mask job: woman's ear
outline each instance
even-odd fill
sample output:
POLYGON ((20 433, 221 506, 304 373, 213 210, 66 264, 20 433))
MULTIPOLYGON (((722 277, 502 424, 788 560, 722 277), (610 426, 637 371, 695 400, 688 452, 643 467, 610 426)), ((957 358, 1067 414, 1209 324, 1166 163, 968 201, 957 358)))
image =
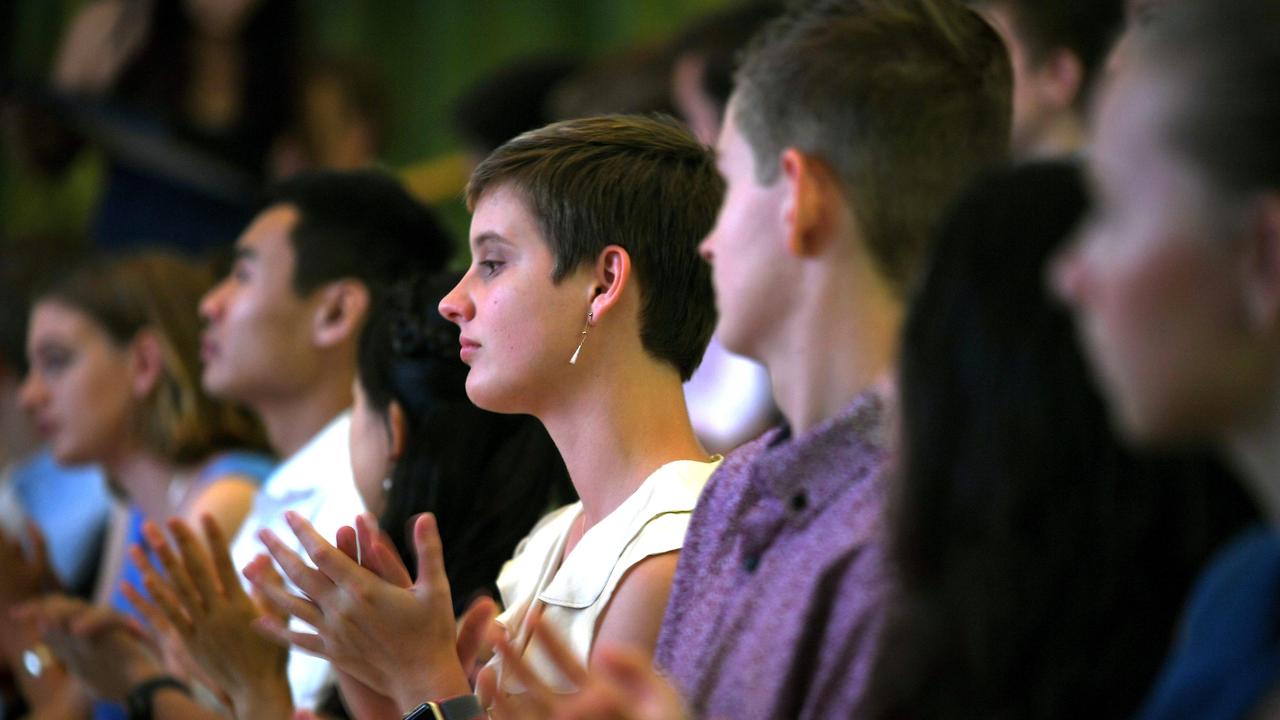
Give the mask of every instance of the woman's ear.
POLYGON ((407 421, 402 407, 399 402, 392 400, 388 407, 387 425, 389 433, 389 461, 393 463, 398 462, 404 452, 407 440, 407 421))
POLYGON ((318 291, 319 296, 313 319, 313 340, 318 347, 331 347, 347 340, 356 341, 361 324, 369 309, 370 297, 368 289, 362 282, 348 279, 330 283, 318 291))
POLYGON ((1268 192, 1261 197, 1248 227, 1248 245, 1245 258, 1246 266, 1247 300, 1251 324, 1256 331, 1263 334, 1276 334, 1280 329, 1280 192, 1268 192))
POLYGON ((593 321, 598 322, 605 316, 620 302, 623 293, 629 283, 631 271, 631 262, 629 254, 625 249, 617 245, 610 245, 603 249, 598 258, 593 272, 594 279, 589 300, 593 321))
POLYGON ((129 347, 130 388, 135 399, 148 396, 158 384, 164 372, 164 363, 163 350, 159 338, 151 328, 144 328, 137 333, 129 347))

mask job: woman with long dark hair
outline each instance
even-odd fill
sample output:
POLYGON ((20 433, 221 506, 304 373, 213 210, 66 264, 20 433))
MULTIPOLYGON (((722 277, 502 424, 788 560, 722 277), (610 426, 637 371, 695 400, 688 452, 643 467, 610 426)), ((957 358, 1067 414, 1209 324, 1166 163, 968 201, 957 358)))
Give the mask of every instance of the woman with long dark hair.
POLYGON ((1042 164, 1012 170, 991 178, 966 196, 940 229, 931 261, 906 321, 901 363, 903 462, 891 524, 891 554, 897 584, 872 681, 873 717, 882 720, 928 718, 1127 718, 1137 707, 1174 632, 1178 610, 1199 568, 1218 545, 1255 513, 1226 470, 1205 455, 1149 457, 1122 447, 1083 360, 1069 315, 1047 296, 1043 283, 1045 263, 1062 244, 1085 211, 1085 191, 1078 169, 1068 164, 1042 164))

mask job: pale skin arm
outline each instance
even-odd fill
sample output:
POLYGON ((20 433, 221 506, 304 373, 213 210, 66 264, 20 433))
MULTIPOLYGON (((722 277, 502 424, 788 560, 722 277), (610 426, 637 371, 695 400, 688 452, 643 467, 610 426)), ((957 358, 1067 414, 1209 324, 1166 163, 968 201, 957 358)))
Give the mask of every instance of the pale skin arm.
POLYGON ((209 515, 224 532, 227 537, 233 537, 247 516, 259 489, 257 484, 249 478, 236 474, 228 474, 212 479, 190 503, 179 515, 189 526, 200 526, 202 516, 209 515))
POLYGON ((596 647, 633 648, 651 655, 656 644, 680 554, 676 551, 646 558, 631 567, 617 586, 598 623, 591 659, 594 664, 596 647))

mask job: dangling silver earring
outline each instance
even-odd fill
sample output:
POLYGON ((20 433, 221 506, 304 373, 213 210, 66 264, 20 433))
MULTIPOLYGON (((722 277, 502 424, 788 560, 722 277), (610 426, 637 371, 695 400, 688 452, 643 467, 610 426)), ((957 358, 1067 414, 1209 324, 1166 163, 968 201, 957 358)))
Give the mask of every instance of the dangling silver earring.
POLYGON ((580 342, 569 360, 569 364, 575 365, 581 352, 593 318, 593 312, 588 312, 586 323, 580 333, 580 342))
POLYGON ((384 493, 389 493, 392 487, 392 479, 389 475, 383 479, 382 484, 382 488, 384 491, 384 493))

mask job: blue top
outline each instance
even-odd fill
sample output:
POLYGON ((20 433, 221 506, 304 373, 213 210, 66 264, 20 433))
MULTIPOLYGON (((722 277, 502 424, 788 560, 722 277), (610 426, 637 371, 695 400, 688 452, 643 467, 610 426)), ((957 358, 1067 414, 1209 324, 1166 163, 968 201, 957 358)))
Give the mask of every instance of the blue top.
MULTIPOLYGON (((220 477, 233 474, 245 477, 260 486, 275 468, 275 460, 267 456, 249 452, 233 451, 217 456, 202 468, 196 482, 195 488, 220 477)), ((126 555, 121 567, 119 579, 111 594, 110 607, 141 621, 141 616, 128 600, 120 589, 120 581, 127 581, 145 595, 140 568, 126 555)), ((136 544, 146 547, 141 528, 147 518, 137 504, 130 506, 125 548, 136 544)), ((124 720, 127 716, 122 706, 104 701, 94 701, 93 720, 124 720)))
POLYGON ((57 464, 46 447, 12 469, 12 482, 22 509, 41 529, 46 538, 50 561, 63 586, 77 595, 88 596, 96 570, 103 538, 112 503, 102 473, 95 467, 65 467, 57 464))
POLYGON ((1239 534, 1234 541, 1220 552, 1199 579, 1183 617, 1183 627, 1150 696, 1138 716, 1138 720, 1234 720, 1250 716, 1280 679, 1280 532, 1259 525, 1239 534))

